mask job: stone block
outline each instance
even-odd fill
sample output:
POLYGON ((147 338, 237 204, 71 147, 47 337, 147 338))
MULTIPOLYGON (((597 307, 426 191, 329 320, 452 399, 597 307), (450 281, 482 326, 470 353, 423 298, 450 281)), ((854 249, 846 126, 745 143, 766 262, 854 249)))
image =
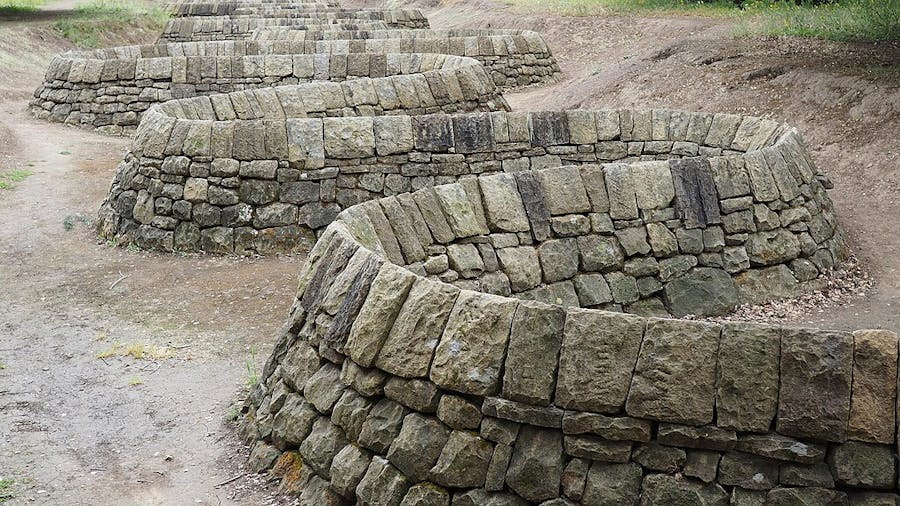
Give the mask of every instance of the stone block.
POLYGON ((561 345, 566 314, 563 308, 530 302, 521 302, 512 320, 509 343, 504 370, 502 392, 504 397, 512 400, 542 405, 548 405, 552 398, 556 377, 557 359, 561 345))
POLYGON ((563 453, 563 435, 557 430, 548 430, 525 426, 521 432, 515 446, 506 476, 506 482, 510 488, 520 496, 532 502, 538 502, 554 498, 559 496, 560 482, 564 466, 563 453))
POLYGON ((744 431, 762 432, 768 430, 776 413, 779 384, 780 331, 776 327, 745 323, 730 323, 723 325, 718 355, 716 408, 717 412, 717 424, 721 427, 744 431))
POLYGON ((717 484, 704 484, 678 477, 660 474, 650 474, 644 477, 641 487, 642 491, 641 500, 641 506, 687 505, 706 506, 726 506, 728 502, 728 495, 722 487, 717 484))
POLYGON ((719 332, 718 327, 704 323, 669 320, 649 319, 628 395, 626 411, 632 416, 692 425, 708 424, 712 421, 715 396, 715 377, 719 332), (664 376, 658 371, 667 371, 664 376))
POLYGON ((853 340, 851 335, 843 332, 813 331, 806 329, 785 329, 781 341, 780 376, 780 387, 776 428, 779 433, 790 436, 837 442, 845 440, 850 408, 853 340))
POLYGON ((828 462, 835 480, 838 484, 853 487, 876 489, 893 489, 896 485, 896 458, 891 445, 883 445, 851 441, 846 443, 833 447, 828 456, 828 462))
POLYGON ((452 311, 440 342, 436 349, 429 377, 439 386, 460 392, 478 395, 489 395, 499 390, 500 371, 509 337, 511 320, 517 305, 516 301, 493 295, 462 291, 452 311))
POLYGON ((750 490, 766 490, 776 487, 778 483, 778 464, 771 460, 739 452, 728 452, 723 455, 719 467, 718 484, 737 486, 750 490))
POLYGON ((510 174, 500 174, 483 178, 480 181, 481 190, 483 195, 485 211, 489 228, 494 232, 526 232, 530 230, 528 218, 514 176, 510 174))
POLYGON ((493 444, 471 433, 463 431, 453 431, 443 449, 437 462, 430 471, 430 480, 439 485, 456 488, 478 488, 484 485, 487 471, 493 452, 493 444))
POLYGON ((427 478, 429 470, 433 467, 449 437, 450 430, 436 419, 413 413, 404 418, 401 429, 396 439, 391 445, 387 455, 388 460, 407 477, 415 481, 421 481, 427 478))
POLYGON ((631 376, 644 333, 644 319, 636 317, 576 309, 569 309, 565 323, 555 400, 556 405, 568 409, 588 410, 611 414, 619 413, 623 407, 631 380, 631 376))
MULTIPOLYGON (((395 311, 396 317, 384 339, 375 364, 385 371, 403 377, 423 377, 427 376, 435 348, 449 316, 459 294, 459 290, 455 287, 424 279, 416 279, 409 290, 408 296, 395 311)), ((355 342, 363 343, 365 335, 355 342)), ((360 354, 366 350, 360 349, 360 354)))
POLYGON ((853 359, 851 406, 848 426, 848 438, 861 441, 889 444, 894 441, 897 388, 897 334, 884 330, 860 330, 853 333, 854 344, 853 359))
POLYGON ((547 208, 549 209, 551 216, 591 212, 591 206, 578 166, 567 166, 534 172, 535 177, 544 190, 547 208))
POLYGON ((365 474, 356 489, 357 504, 361 506, 399 506, 411 484, 403 474, 382 457, 374 456, 365 474))
POLYGON ((724 270, 706 267, 699 267, 693 269, 686 274, 671 281, 665 285, 664 293, 667 308, 674 316, 681 317, 689 314, 700 315, 722 315, 732 310, 738 303, 738 294, 731 276, 724 270))
POLYGON ((634 463, 620 464, 609 464, 598 462, 593 462, 587 475, 581 504, 588 506, 610 506, 637 505, 641 492, 641 484, 642 472, 641 467, 634 463))

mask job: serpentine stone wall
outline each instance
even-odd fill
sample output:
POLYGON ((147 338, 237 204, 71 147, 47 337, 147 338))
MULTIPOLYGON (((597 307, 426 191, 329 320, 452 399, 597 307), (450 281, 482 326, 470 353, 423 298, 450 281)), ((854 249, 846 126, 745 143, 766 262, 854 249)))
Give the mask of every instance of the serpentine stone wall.
POLYGON ((425 30, 319 31, 297 30, 281 28, 267 28, 254 31, 250 39, 275 41, 276 45, 285 44, 289 41, 302 41, 315 45, 317 52, 372 52, 393 53, 414 52, 448 54, 471 57, 480 61, 492 75, 496 84, 502 88, 506 88, 536 84, 547 84, 559 75, 560 70, 547 45, 538 33, 526 30, 425 30))
POLYGON ((321 0, 278 0, 274 1, 233 1, 176 3, 165 6, 164 9, 176 17, 195 16, 216 16, 231 15, 238 11, 243 11, 249 9, 262 9, 283 8, 305 10, 314 10, 325 7, 339 7, 338 2, 321 0))
POLYGON ((195 17, 170 19, 165 26, 159 38, 158 43, 206 41, 247 40, 255 30, 267 27, 279 26, 299 30, 370 30, 387 29, 387 24, 383 21, 353 20, 330 20, 299 18, 262 18, 221 16, 223 17, 195 17))
MULTIPOLYGON (((284 329, 247 404, 244 434, 254 444, 249 463, 256 469, 269 469, 304 505, 628 505, 780 505, 897 504, 897 334, 882 330, 843 332, 737 323, 723 324, 643 317, 572 306, 595 306, 587 299, 569 306, 526 300, 522 287, 558 282, 565 270, 595 277, 578 296, 608 295, 595 254, 611 250, 599 245, 633 228, 595 227, 582 217, 590 209, 621 209, 616 201, 631 177, 629 211, 653 209, 670 190, 663 162, 603 168, 556 169, 485 176, 356 205, 342 212, 321 236, 301 272, 297 296, 284 329)), ((786 131, 766 157, 796 135, 786 131)), ((686 167, 703 180, 694 158, 686 167)))
MULTIPOLYGON (((303 104, 318 103, 320 110, 344 110, 357 92, 348 92, 357 81, 276 88, 267 95, 281 98, 286 117, 261 115, 237 119, 204 98, 202 109, 189 115, 181 100, 164 104, 140 126, 130 157, 121 165, 100 217, 105 233, 147 248, 225 252, 272 251, 275 245, 260 246, 255 238, 277 236, 305 237, 328 224, 340 210, 364 201, 493 172, 514 172, 581 164, 542 175, 549 190, 567 194, 570 205, 554 204, 539 232, 556 240, 541 247, 560 271, 534 278, 535 251, 517 258, 530 280, 513 283, 518 291, 578 306, 577 284, 590 280, 610 286, 610 298, 589 305, 614 304, 661 312, 660 294, 668 300, 667 309, 674 314, 715 314, 729 309, 739 302, 755 302, 798 294, 801 283, 811 280, 845 256, 845 249, 824 184, 795 129, 769 120, 725 114, 619 110, 530 113, 504 112, 443 115, 325 118, 298 117, 299 102, 287 104, 286 97, 303 96, 303 104), (578 261, 577 244, 597 248, 597 259, 578 261), (272 128, 273 144, 245 141, 265 137, 272 128), (575 278, 589 265, 594 276, 575 278), (253 164, 271 168, 265 171, 248 168, 253 164), (343 91, 330 96, 324 89, 343 91)), ((454 69, 455 82, 477 83, 460 87, 472 108, 500 108, 480 66, 454 69)), ((414 86, 393 87, 410 91, 386 109, 427 113, 423 99, 439 103, 443 96, 413 94, 414 86)), ((528 235, 530 222, 520 220, 499 232, 528 235)), ((401 78, 367 80, 384 106, 382 86, 401 78)), ((244 104, 245 94, 212 96, 228 104, 244 104)), ((469 270, 464 277, 474 283, 497 281, 494 274, 483 280, 469 270)), ((425 85, 427 79, 413 75, 404 78, 425 85)), ((287 240, 277 246, 290 250, 294 246, 287 240)))
POLYGON ((340 30, 370 30, 395 27, 406 28, 428 28, 428 21, 417 11, 382 11, 374 13, 361 14, 357 17, 349 16, 353 13, 311 13, 307 16, 298 17, 205 16, 173 18, 167 22, 159 38, 159 42, 186 42, 208 40, 230 40, 247 39, 254 30, 267 27, 287 27, 300 30, 317 29, 312 26, 325 26, 330 29, 329 25, 345 25, 334 28, 340 30))
MULTIPOLYGON (((403 54, 394 54, 376 43, 370 52, 365 41, 266 41, 220 41, 130 46, 65 53, 51 60, 43 83, 35 92, 30 105, 31 111, 38 117, 99 130, 109 134, 130 133, 137 125, 143 112, 154 104, 170 100, 240 90, 326 80, 339 81, 361 77, 376 77, 429 71, 475 64, 474 59, 417 54, 406 47, 398 47, 403 54)), ((512 53, 505 51, 478 57, 493 62, 488 70, 495 82, 506 85, 527 84, 551 80, 558 68, 539 36, 510 37, 510 42, 525 51, 525 45, 543 48, 541 53, 512 53)))
POLYGON ((371 163, 398 164, 410 161, 411 115, 435 112, 507 110, 507 104, 481 65, 469 58, 438 55, 413 60, 413 55, 401 55, 398 60, 432 61, 459 62, 460 66, 391 77, 354 79, 340 83, 322 82, 260 89, 170 101, 150 109, 138 127, 131 151, 117 169, 116 177, 100 212, 101 233, 153 249, 201 250, 218 253, 295 251, 314 231, 327 225, 342 208, 378 195, 408 191, 413 177, 399 172, 389 176, 390 164, 374 174, 371 163))

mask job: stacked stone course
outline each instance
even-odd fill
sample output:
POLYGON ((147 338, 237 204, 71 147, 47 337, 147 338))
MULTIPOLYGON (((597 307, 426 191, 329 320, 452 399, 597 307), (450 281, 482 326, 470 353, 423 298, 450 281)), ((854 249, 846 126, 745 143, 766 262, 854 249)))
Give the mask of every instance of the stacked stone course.
POLYGON ((232 40, 247 39, 255 30, 268 27, 286 27, 297 30, 314 29, 309 26, 333 25, 356 26, 356 28, 337 28, 347 30, 371 30, 390 28, 428 28, 428 21, 417 11, 404 11, 380 11, 361 13, 354 16, 352 12, 332 12, 310 13, 305 16, 293 16, 285 15, 274 17, 240 15, 228 16, 202 16, 173 18, 168 21, 159 38, 159 42, 186 42, 206 40, 232 40))
POLYGON ((299 493, 301 504, 424 505, 694 505, 897 504, 898 335, 882 330, 839 332, 744 323, 723 324, 645 317, 537 301, 509 291, 510 285, 537 272, 537 282, 569 264, 556 255, 578 247, 558 248, 544 266, 543 248, 557 241, 553 215, 570 216, 575 207, 596 206, 598 191, 586 167, 488 175, 359 204, 344 211, 324 231, 304 266, 290 316, 249 402, 244 435, 254 443, 250 465, 274 472, 284 491, 299 493), (506 252, 536 246, 538 260, 528 267, 505 263, 506 252), (452 269, 469 280, 446 275, 452 269))
MULTIPOLYGON (((518 113, 504 111, 443 115, 324 118, 292 117, 267 122, 225 119, 214 105, 199 108, 211 115, 187 120, 173 101, 160 107, 144 124, 101 212, 106 233, 131 240, 143 247, 221 252, 272 251, 291 242, 272 244, 269 238, 305 237, 327 225, 340 210, 363 201, 498 172, 509 187, 524 176, 519 172, 555 168, 535 174, 543 191, 560 196, 539 223, 539 245, 515 243, 530 227, 516 200, 493 181, 472 196, 496 213, 516 213, 489 229, 513 241, 499 259, 523 276, 485 290, 580 305, 655 314, 719 314, 741 303, 755 303, 799 294, 802 283, 810 282, 844 258, 846 251, 824 184, 795 129, 773 121, 735 115, 631 110, 518 113), (255 164, 272 166, 266 177, 248 168, 230 172, 219 168, 255 164), (269 146, 242 142, 245 137, 283 139, 269 146), (163 193, 167 186, 191 195, 187 203, 163 193), (206 211, 175 213, 173 205, 206 211), (186 141, 185 131, 199 132, 186 141), (193 187, 206 189, 195 196, 193 187), (264 217, 277 216, 277 224, 264 217)), ((498 281, 472 247, 453 247, 455 265, 433 273, 447 280, 487 286, 498 281)), ((320 84, 295 87, 306 103, 325 103, 330 96, 320 84)), ((283 111, 298 111, 299 105, 286 102, 288 87, 269 93, 280 98, 283 111)))

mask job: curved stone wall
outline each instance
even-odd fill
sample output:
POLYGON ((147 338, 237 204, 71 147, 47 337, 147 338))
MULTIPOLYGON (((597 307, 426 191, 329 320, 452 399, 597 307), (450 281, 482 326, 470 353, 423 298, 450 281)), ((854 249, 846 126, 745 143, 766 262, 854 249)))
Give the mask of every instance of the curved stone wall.
POLYGON ((196 16, 220 16, 234 14, 238 11, 243 11, 249 9, 283 9, 316 10, 322 8, 334 8, 339 6, 337 1, 329 0, 277 0, 275 1, 231 1, 209 2, 188 2, 176 3, 164 6, 165 10, 177 17, 196 16))
POLYGON ((549 83, 559 76, 559 67, 542 37, 536 32, 525 30, 384 30, 358 31, 309 31, 280 28, 265 28, 254 31, 250 40, 268 40, 287 45, 287 41, 302 41, 316 46, 318 52, 384 52, 388 53, 421 52, 458 55, 477 59, 488 69, 497 85, 503 88, 549 83))
MULTIPOLYGON (((422 62, 412 62, 420 57, 408 47, 398 47, 406 56, 394 54, 381 44, 357 44, 347 44, 342 41, 219 41, 130 46, 64 53, 50 61, 43 84, 35 91, 29 107, 37 117, 98 130, 108 134, 132 133, 144 111, 154 104, 169 100, 262 87, 287 85, 320 80, 338 81, 359 77, 375 77, 430 70, 443 66, 453 67, 469 59, 428 57, 422 62)), ((478 56, 480 61, 490 61, 489 70, 495 83, 507 85, 526 84, 550 80, 558 68, 549 52, 528 52, 526 45, 548 51, 538 35, 510 38, 511 47, 520 48, 520 53, 505 51, 499 54, 478 56)))
POLYGON ((364 30, 396 27, 401 28, 428 28, 428 20, 417 11, 369 11, 364 13, 340 12, 307 13, 301 16, 203 16, 172 18, 166 23, 158 42, 187 42, 207 40, 230 40, 247 39, 254 30, 267 27, 287 27, 298 30, 317 29, 312 26, 323 26, 327 29, 332 29, 331 25, 344 25, 333 28, 340 30, 364 30))
MULTIPOLYGON (((711 268, 742 276, 740 300, 754 302, 798 294, 799 282, 810 281, 844 257, 844 246, 826 190, 795 129, 768 120, 725 114, 619 110, 530 113, 506 112, 384 117, 278 119, 270 122, 280 130, 304 129, 273 148, 254 145, 250 151, 231 149, 238 137, 237 125, 246 125, 227 116, 207 116, 223 140, 210 141, 223 149, 194 148, 183 134, 198 120, 188 119, 177 101, 163 105, 155 119, 141 126, 130 157, 121 167, 102 213, 105 233, 150 248, 236 252, 254 251, 252 235, 273 233, 263 220, 251 226, 247 222, 265 207, 277 203, 306 235, 327 225, 338 211, 361 201, 455 181, 462 177, 492 172, 515 172, 574 164, 586 167, 558 169, 560 191, 572 192, 573 206, 550 209, 541 233, 575 237, 588 230, 613 237, 595 241, 607 257, 597 261, 601 271, 622 271, 604 278, 617 295, 604 303, 635 305, 648 311, 661 309, 654 298, 676 281, 695 291, 730 283, 730 276, 707 277, 711 268), (243 185, 258 186, 257 176, 233 174, 226 184, 200 166, 249 164, 254 160, 295 170, 288 181, 271 172, 271 189, 263 200, 244 195, 243 185), (212 211, 213 218, 169 211, 172 198, 161 191, 182 196, 190 185, 207 191, 179 205, 212 211), (223 244, 176 240, 180 226, 222 236, 223 244), (236 224, 223 218, 239 201, 248 219, 236 224), (226 202, 210 201, 211 190, 236 194, 226 202), (147 141, 159 148, 146 149, 147 141), (304 197, 295 196, 300 186, 304 197), (689 271, 697 274, 681 279, 689 271)), ((728 289, 718 302, 705 302, 694 312, 692 298, 668 307, 676 314, 713 313, 738 301, 728 289)), ((547 287, 520 285, 533 292, 576 302, 572 276, 559 276, 547 287)), ((400 96, 393 108, 422 113, 429 109, 410 85, 406 106, 400 96)), ((455 69, 456 83, 475 82, 489 90, 484 74, 468 74, 481 66, 455 69)), ((484 93, 472 85, 451 86, 476 99, 471 108, 485 103, 484 93)), ((317 93, 314 102, 324 104, 330 95, 317 93)), ((427 85, 429 80, 411 75, 409 81, 427 85)), ((488 94, 488 109, 494 107, 496 95, 488 94)), ((425 95, 429 103, 440 100, 438 95, 425 95)), ((339 97, 333 111, 346 107, 339 97)), ((286 96, 280 87, 269 94, 286 96)), ((508 232, 528 234, 528 228, 508 232)))
POLYGON ((301 18, 271 18, 237 17, 221 16, 223 17, 202 17, 172 18, 166 23, 157 43, 238 40, 248 39, 255 30, 262 28, 279 26, 299 30, 370 30, 385 29, 389 26, 383 21, 355 20, 336 20, 301 18))
MULTIPOLYGON (((882 330, 843 332, 738 323, 723 324, 645 317, 540 302, 496 294, 536 274, 536 283, 554 283, 561 268, 602 273, 593 254, 609 249, 580 241, 589 238, 612 240, 631 228, 595 231, 577 218, 590 209, 612 207, 628 181, 664 181, 652 192, 628 193, 639 210, 656 208, 650 202, 675 187, 658 162, 642 164, 550 170, 486 176, 360 204, 344 211, 323 233, 301 272, 297 296, 280 337, 247 404, 246 437, 254 443, 250 463, 282 479, 282 490, 298 494, 302 504, 415 505, 559 505, 896 504, 898 335, 882 330)), ((768 150, 758 152, 761 160, 797 147, 795 132, 788 131, 768 150)), ((585 280, 578 295, 606 297, 601 284, 585 280)), ((757 180, 752 163, 746 183, 757 180)), ((702 182, 704 169, 689 169, 702 182)))
POLYGON ((410 62, 409 74, 389 77, 356 79, 338 83, 324 82, 268 88, 170 101, 149 109, 137 130, 131 151, 117 169, 115 180, 100 212, 101 233, 153 249, 231 253, 237 251, 282 252, 304 247, 302 239, 312 237, 312 231, 326 226, 342 208, 387 192, 397 193, 408 189, 413 178, 399 172, 389 175, 390 165, 409 160, 410 115, 434 112, 507 110, 508 106, 481 65, 469 58, 440 55, 400 55, 390 62, 410 62), (386 163, 378 173, 371 172, 371 163, 386 163), (441 70, 421 71, 429 61, 441 70))

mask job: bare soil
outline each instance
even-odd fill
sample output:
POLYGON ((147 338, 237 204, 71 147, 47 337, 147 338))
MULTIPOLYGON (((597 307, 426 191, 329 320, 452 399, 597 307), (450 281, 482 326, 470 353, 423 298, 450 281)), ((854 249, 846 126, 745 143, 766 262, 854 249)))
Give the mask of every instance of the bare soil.
MULTIPOLYGON (((216 485, 241 474, 246 452, 227 420, 254 370, 259 370, 291 301, 301 257, 252 258, 162 255, 111 247, 96 237, 89 225, 129 141, 31 119, 24 109, 52 54, 71 48, 38 19, 0 22, 0 173, 21 167, 35 172, 11 191, 0 191, 0 475, 14 480, 9 504, 273 504, 280 502, 264 479, 246 475, 221 487, 216 485), (130 346, 151 351, 144 359, 121 355, 130 346), (118 342, 117 354, 106 356, 118 342)), ((701 18, 571 18, 517 14, 504 6, 481 0, 468 0, 437 6, 429 5, 433 27, 508 27, 536 29, 547 39, 565 74, 560 83, 506 95, 511 105, 518 110, 587 107, 659 107, 754 114, 788 121, 801 129, 819 166, 836 184, 831 194, 856 253, 877 284, 870 293, 830 308, 788 317, 787 322, 839 328, 880 327, 900 330, 900 90, 895 73, 870 72, 871 66, 900 65, 900 50, 896 45, 844 44, 781 38, 735 38, 731 21, 701 18)), ((152 42, 152 35, 128 34, 121 41, 152 42)))

